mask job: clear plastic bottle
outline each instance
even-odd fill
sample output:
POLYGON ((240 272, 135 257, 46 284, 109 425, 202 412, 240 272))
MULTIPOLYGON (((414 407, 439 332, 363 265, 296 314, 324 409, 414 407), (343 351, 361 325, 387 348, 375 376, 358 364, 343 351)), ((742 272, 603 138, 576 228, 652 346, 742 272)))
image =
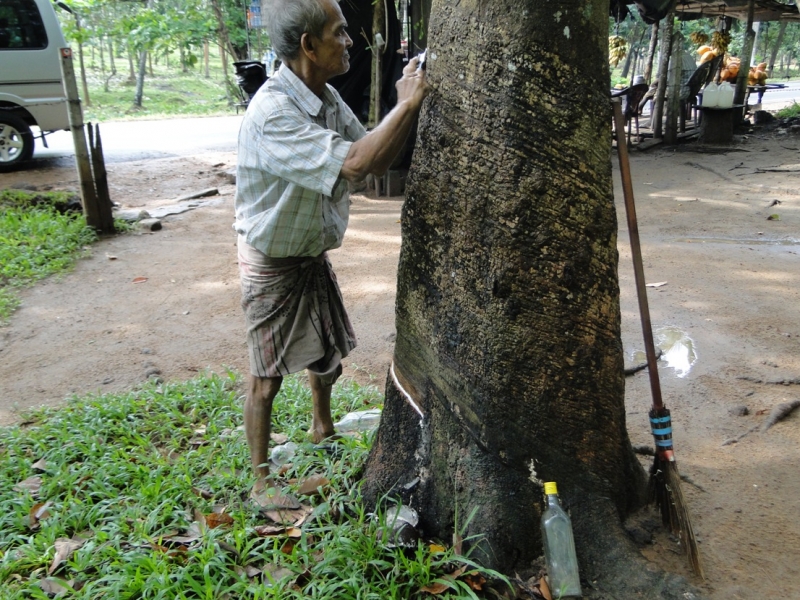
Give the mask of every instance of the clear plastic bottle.
POLYGON ((544 489, 546 496, 547 506, 541 518, 541 527, 545 558, 550 588, 553 598, 582 597, 575 547, 570 518, 560 506, 555 482, 545 482, 544 489))

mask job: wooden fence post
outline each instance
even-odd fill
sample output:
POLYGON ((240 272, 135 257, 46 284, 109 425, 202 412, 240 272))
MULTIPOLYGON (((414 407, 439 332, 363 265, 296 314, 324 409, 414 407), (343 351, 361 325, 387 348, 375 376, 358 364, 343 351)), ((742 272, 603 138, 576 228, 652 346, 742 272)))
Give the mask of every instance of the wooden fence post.
POLYGON ((61 48, 61 69, 65 93, 67 97, 70 126, 73 138, 84 213, 87 225, 102 233, 114 233, 114 228, 110 200, 105 206, 100 202, 95 188, 90 158, 85 136, 82 109, 77 87, 72 59, 72 53, 70 48, 61 48))

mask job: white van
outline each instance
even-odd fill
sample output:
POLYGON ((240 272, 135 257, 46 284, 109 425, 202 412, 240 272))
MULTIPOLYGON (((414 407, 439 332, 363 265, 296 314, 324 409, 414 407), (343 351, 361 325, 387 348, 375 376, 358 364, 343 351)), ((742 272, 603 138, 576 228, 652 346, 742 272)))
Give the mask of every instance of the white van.
POLYGON ((62 82, 59 50, 67 46, 53 7, 49 0, 0 0, 0 172, 11 170, 32 157, 34 146, 34 135, 30 127, 38 127, 41 140, 46 146, 45 135, 54 131, 69 129, 68 108, 62 82))

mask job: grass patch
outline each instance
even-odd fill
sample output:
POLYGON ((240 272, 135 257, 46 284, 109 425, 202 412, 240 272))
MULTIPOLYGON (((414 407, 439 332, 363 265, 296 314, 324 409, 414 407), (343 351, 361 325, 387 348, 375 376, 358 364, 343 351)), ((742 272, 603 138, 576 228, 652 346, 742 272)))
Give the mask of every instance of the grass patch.
POLYGON ((85 253, 86 246, 97 239, 95 232, 86 225, 82 212, 67 209, 76 199, 67 192, 30 193, 16 190, 0 190, 0 324, 5 323, 19 304, 16 290, 50 275, 69 270, 80 256, 85 253))
POLYGON ((80 91, 85 120, 91 122, 100 122, 116 120, 153 119, 188 116, 221 116, 235 114, 235 108, 229 101, 235 103, 241 100, 232 64, 228 64, 228 79, 226 83, 220 58, 216 49, 212 47, 208 77, 201 62, 185 72, 181 69, 177 54, 171 54, 168 62, 163 54, 152 60, 144 79, 142 108, 134 107, 136 84, 131 78, 125 59, 116 61, 117 73, 109 76, 108 64, 103 70, 98 61, 99 53, 87 54, 86 71, 90 103, 86 99, 81 86, 80 91))
MULTIPOLYGON (((247 500, 252 480, 246 443, 241 428, 241 402, 236 375, 208 374, 181 384, 149 384, 132 393, 72 399, 64 409, 44 409, 28 415, 26 424, 0 430, 0 598, 45 598, 44 589, 67 585, 69 598, 234 598, 401 599, 429 597, 419 587, 439 581, 448 588, 439 598, 478 598, 463 577, 444 577, 458 567, 475 568, 469 560, 446 549, 421 543, 407 550, 388 547, 385 518, 371 518, 360 500, 359 480, 370 442, 360 436, 337 442, 335 456, 318 449, 305 440, 311 412, 311 393, 298 377, 287 377, 275 403, 273 430, 299 445, 290 467, 275 483, 308 505, 309 517, 295 529, 265 530, 272 523, 247 500), (313 475, 325 477, 321 496, 300 496, 297 487, 313 475), (213 515, 227 514, 222 525, 212 528, 213 515)), ((350 411, 379 406, 382 399, 376 388, 342 380, 334 389, 332 403, 335 420, 350 411)))
POLYGON ((793 100, 793 104, 782 109, 777 112, 777 116, 780 118, 787 118, 800 117, 800 104, 793 100))

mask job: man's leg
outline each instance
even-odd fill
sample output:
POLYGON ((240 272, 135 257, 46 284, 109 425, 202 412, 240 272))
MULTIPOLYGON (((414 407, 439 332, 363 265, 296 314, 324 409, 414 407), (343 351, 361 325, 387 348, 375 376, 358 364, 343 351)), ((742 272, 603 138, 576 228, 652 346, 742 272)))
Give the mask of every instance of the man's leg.
POLYGON ((309 432, 314 442, 319 443, 335 434, 331 413, 330 402, 333 383, 327 384, 322 381, 318 375, 309 371, 308 374, 313 400, 313 410, 312 425, 309 432))
POLYGON ((269 454, 268 450, 270 438, 272 405, 275 397, 280 389, 282 381, 282 377, 268 378, 262 378, 250 375, 249 386, 244 405, 244 421, 246 437, 250 451, 252 466, 257 479, 253 491, 261 491, 265 486, 265 479, 269 473, 269 454))

